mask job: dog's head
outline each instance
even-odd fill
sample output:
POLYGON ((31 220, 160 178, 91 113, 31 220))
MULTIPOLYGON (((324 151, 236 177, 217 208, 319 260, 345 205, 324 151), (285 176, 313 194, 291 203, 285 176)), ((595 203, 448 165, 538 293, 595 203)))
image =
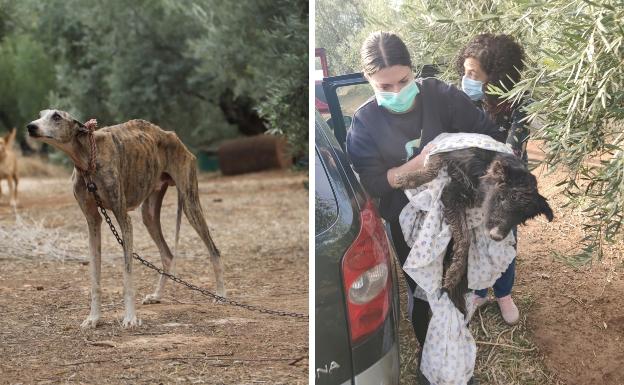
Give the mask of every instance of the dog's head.
POLYGON ((30 136, 42 141, 53 145, 58 144, 62 144, 70 142, 74 137, 80 133, 85 132, 85 126, 71 115, 68 112, 52 109, 40 111, 40 118, 31 122, 27 125, 27 129, 30 136))
POLYGON ((506 237, 510 230, 514 227, 541 214, 545 216, 551 222, 554 218, 553 212, 546 199, 538 193, 537 180, 529 171, 520 159, 512 155, 498 155, 491 163, 486 173, 481 179, 480 189, 484 196, 483 206, 486 219, 486 227, 490 232, 491 239, 499 241, 506 237))
POLYGON ((0 137, 0 160, 4 159, 9 151, 10 151, 14 142, 17 130, 14 127, 9 133, 2 137, 0 137))

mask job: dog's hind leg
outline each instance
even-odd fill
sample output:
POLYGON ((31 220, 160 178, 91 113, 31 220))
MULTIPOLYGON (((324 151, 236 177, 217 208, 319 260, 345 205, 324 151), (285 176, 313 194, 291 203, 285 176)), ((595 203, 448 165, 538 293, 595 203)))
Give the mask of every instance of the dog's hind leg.
POLYGON ((133 232, 131 219, 125 209, 121 209, 121 205, 113 210, 122 234, 124 255, 123 282, 124 280, 124 298, 125 312, 122 324, 123 327, 131 327, 138 326, 142 323, 136 318, 135 301, 135 292, 132 272, 133 256, 133 232))
MULTIPOLYGON (((174 256, 171 252, 163 236, 160 219, 160 215, 162 202, 168 186, 165 182, 160 189, 154 191, 143 203, 141 207, 142 217, 144 223, 151 237, 157 245, 163 265, 163 270, 169 274, 173 269, 174 263, 174 256)), ((160 275, 154 293, 147 295, 143 300, 143 304, 159 303, 162 297, 165 284, 167 280, 166 276, 160 275)))
POLYGON ((100 284, 101 280, 101 227, 102 219, 94 202, 79 199, 78 201, 87 221, 89 237, 89 246, 91 257, 90 265, 91 277, 91 304, 89 316, 82 322, 81 327, 85 328, 96 327, 99 321, 101 314, 101 288, 100 284))
POLYGON ((190 223, 202 239, 208 249, 216 279, 217 295, 224 297, 225 291, 223 277, 223 271, 220 258, 220 253, 210 236, 209 229, 203 214, 198 193, 198 185, 196 171, 194 161, 191 164, 183 168, 185 175, 181 175, 173 176, 177 186, 178 192, 181 196, 183 210, 190 223))
POLYGON ((467 272, 470 243, 470 234, 467 226, 465 201, 458 197, 457 191, 447 186, 443 192, 442 196, 442 200, 444 204, 444 214, 451 230, 453 241, 452 259, 445 273, 443 285, 443 289, 449 293, 449 298, 462 313, 466 315, 465 299, 464 296, 468 289, 466 276, 467 272))

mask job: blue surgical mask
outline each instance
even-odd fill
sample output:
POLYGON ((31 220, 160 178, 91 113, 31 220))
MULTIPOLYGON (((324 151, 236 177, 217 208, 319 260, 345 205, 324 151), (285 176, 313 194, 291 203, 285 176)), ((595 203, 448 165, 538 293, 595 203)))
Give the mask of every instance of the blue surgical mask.
POLYGON ((419 92, 419 89, 415 81, 411 81, 406 85, 397 93, 392 92, 376 91, 375 92, 378 105, 386 108, 393 112, 400 113, 405 112, 412 107, 416 96, 419 92))
POLYGON ((476 80, 471 79, 464 75, 462 79, 462 88, 465 93, 469 96, 471 100, 475 101, 483 99, 485 95, 483 91, 483 82, 476 80))

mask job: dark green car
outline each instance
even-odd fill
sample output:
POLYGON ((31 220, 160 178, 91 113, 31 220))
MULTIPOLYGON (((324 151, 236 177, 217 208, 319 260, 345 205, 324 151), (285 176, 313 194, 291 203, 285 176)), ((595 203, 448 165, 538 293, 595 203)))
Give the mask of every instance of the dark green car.
MULTIPOLYGON (((347 384, 394 385, 399 383, 399 353, 398 330, 399 311, 398 288, 394 251, 387 237, 383 221, 379 216, 372 200, 368 197, 351 168, 333 130, 327 125, 324 118, 317 111, 315 122, 315 275, 316 279, 315 314, 315 366, 316 384, 347 384)), ((342 120, 338 126, 345 126, 342 120)))

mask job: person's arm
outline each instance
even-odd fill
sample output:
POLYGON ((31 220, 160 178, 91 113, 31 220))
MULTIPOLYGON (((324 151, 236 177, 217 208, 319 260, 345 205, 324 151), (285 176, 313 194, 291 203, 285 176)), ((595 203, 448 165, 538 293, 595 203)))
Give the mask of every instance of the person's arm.
POLYGON ((356 116, 352 123, 352 127, 349 131, 347 137, 346 149, 350 161, 354 169, 359 176, 360 181, 368 193, 374 197, 380 197, 396 189, 396 175, 398 174, 417 170, 423 167, 424 160, 429 151, 429 146, 425 147, 420 154, 401 166, 389 168, 385 163, 374 140, 369 134, 363 124, 356 116))
POLYGON ((349 159, 363 186, 370 195, 377 198, 387 194, 393 190, 393 187, 389 184, 386 176, 389 168, 384 164, 383 159, 373 139, 366 130, 366 128, 360 120, 355 116, 352 123, 352 126, 347 135, 346 150, 349 159))
POLYGON ((429 142, 418 155, 402 165, 397 167, 392 168, 387 171, 387 179, 389 184, 394 188, 398 188, 396 176, 420 170, 424 168, 424 164, 426 157, 432 149, 432 146, 429 142))
POLYGON ((529 126, 524 119, 527 116, 520 105, 519 107, 515 108, 511 117, 511 125, 506 142, 512 149, 515 155, 523 159, 530 133, 529 126))
MULTIPOLYGON (((440 113, 443 114, 443 121, 446 117, 445 115, 450 113, 450 124, 448 132, 469 132, 483 134, 490 136, 496 140, 503 142, 506 138, 505 133, 494 123, 489 118, 480 108, 476 107, 472 101, 464 92, 449 84, 439 81, 439 85, 441 92, 447 98, 440 100, 440 113)), ((392 168, 387 171, 387 178, 388 182, 393 188, 397 188, 395 176, 424 169, 424 162, 426 157, 433 148, 430 144, 427 144, 420 153, 420 154, 404 164, 400 166, 392 168)))

